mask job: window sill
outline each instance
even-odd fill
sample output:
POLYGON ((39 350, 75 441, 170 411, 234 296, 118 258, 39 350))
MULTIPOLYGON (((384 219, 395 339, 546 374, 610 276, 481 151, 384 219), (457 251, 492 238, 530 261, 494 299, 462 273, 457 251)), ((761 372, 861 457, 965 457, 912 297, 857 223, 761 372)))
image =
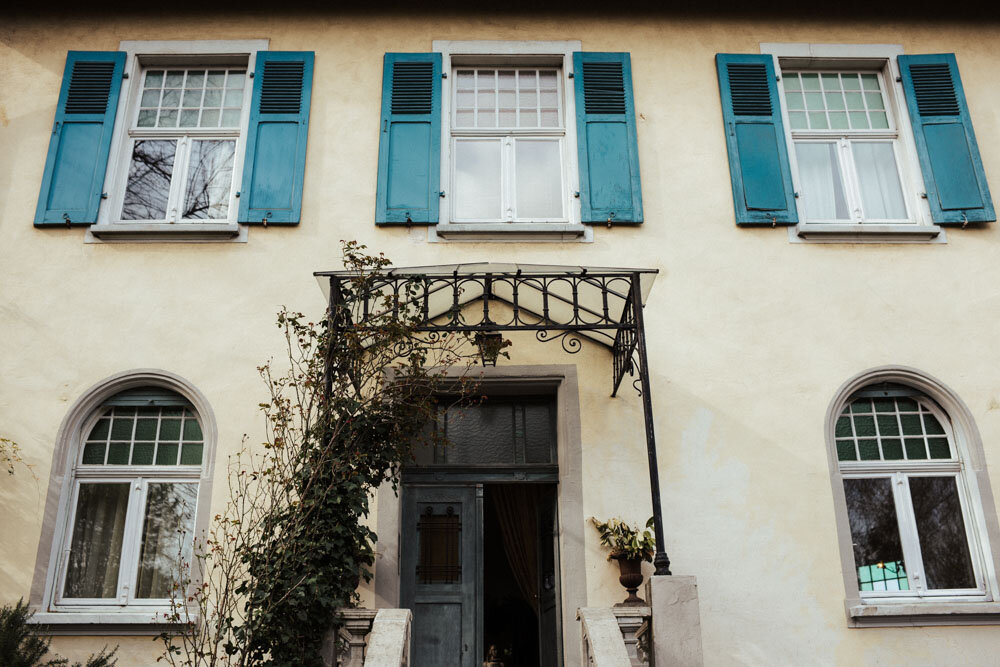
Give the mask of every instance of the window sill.
POLYGON ((247 242, 248 226, 235 223, 178 223, 174 224, 154 223, 113 223, 111 224, 96 224, 89 227, 85 236, 85 243, 142 243, 185 242, 192 243, 215 242, 247 242))
POLYGON ((86 611, 36 612, 28 622, 47 626, 47 633, 54 635, 157 635, 177 625, 171 622, 153 620, 170 612, 166 609, 158 610, 151 609, 145 612, 131 611, 108 611, 104 612, 86 611))
POLYGON ((1000 602, 938 602, 932 601, 916 603, 885 603, 859 604, 857 600, 849 600, 846 605, 851 627, 923 626, 942 625, 977 625, 1000 624, 1000 602))
POLYGON ((502 242, 525 241, 580 242, 593 242, 593 229, 579 223, 535 223, 531 222, 517 223, 497 222, 499 223, 440 223, 430 228, 430 240, 453 241, 497 241, 502 242))
POLYGON ((800 223, 796 226, 789 226, 789 242, 849 243, 946 243, 946 237, 943 229, 936 225, 900 224, 844 224, 800 223))

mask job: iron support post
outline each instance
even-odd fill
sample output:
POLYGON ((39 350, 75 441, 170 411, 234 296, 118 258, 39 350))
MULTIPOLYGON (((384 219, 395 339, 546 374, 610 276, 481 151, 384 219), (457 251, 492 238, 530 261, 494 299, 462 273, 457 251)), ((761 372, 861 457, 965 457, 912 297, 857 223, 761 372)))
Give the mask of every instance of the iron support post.
POLYGON ((640 273, 635 273, 632 278, 631 291, 631 298, 636 329, 637 349, 642 398, 650 484, 656 544, 656 550, 653 563, 656 575, 670 575, 670 561, 664 549, 665 540, 661 508, 660 491, 649 374, 644 327, 642 298, 640 286, 640 273))

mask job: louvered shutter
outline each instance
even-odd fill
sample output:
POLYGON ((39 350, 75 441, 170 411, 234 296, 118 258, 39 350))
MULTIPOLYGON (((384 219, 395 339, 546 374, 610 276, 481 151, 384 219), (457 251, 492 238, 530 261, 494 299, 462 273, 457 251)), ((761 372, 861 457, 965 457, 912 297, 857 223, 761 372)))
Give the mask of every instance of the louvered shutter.
POLYGON ((256 55, 253 91, 240 197, 239 222, 253 224, 297 224, 300 220, 314 60, 314 52, 281 52, 259 51, 256 55))
POLYGON ((901 56, 897 58, 933 221, 940 224, 958 224, 995 221, 996 217, 954 54, 901 56))
POLYGON ((376 224, 433 224, 439 221, 441 125, 441 94, 442 58, 440 53, 385 53, 384 62, 378 169, 376 224))
POLYGON ((737 225, 794 224, 798 222, 786 142, 772 56, 761 54, 717 54, 716 58, 737 225))
POLYGON ((581 220, 585 223, 641 223, 643 219, 634 105, 629 53, 574 52, 573 57, 577 135, 578 162, 580 182, 581 220))
POLYGON ((126 56, 125 52, 88 52, 70 51, 68 54, 34 222, 36 226, 96 223, 103 188, 126 56))

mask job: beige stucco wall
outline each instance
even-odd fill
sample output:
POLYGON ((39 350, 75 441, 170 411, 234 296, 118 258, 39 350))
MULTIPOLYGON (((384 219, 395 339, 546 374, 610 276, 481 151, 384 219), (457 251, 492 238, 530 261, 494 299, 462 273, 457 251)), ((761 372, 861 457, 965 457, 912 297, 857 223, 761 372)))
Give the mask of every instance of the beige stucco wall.
MULTIPOLYGON (((909 53, 956 52, 987 174, 1000 196, 1000 58, 997 25, 673 18, 404 16, 231 14, 176 17, 165 12, 154 17, 12 19, 0 28, 0 432, 20 443, 37 479, 22 470, 0 485, 0 603, 27 597, 35 564, 56 433, 69 405, 96 381, 129 368, 158 367, 184 376, 208 397, 219 424, 219 467, 245 433, 259 440, 262 426, 255 407, 264 394, 255 367, 281 349, 273 314, 281 304, 319 315, 324 303, 311 271, 338 268, 339 239, 358 239, 403 265, 485 260, 654 267, 661 271, 646 308, 667 543, 674 573, 698 576, 706 661, 712 664, 981 664, 1000 640, 1000 630, 985 626, 848 630, 823 427, 829 401, 842 381, 867 368, 894 362, 919 368, 945 381, 967 402, 979 426, 993 483, 1000 483, 1000 355, 992 344, 1000 318, 1000 227, 948 231, 947 245, 790 245, 783 229, 738 229, 735 225, 713 54, 717 52, 759 52, 759 42, 898 43, 909 53), (31 225, 67 49, 116 50, 120 39, 238 39, 269 38, 273 50, 313 50, 317 53, 301 225, 294 228, 253 228, 247 244, 84 245, 82 229, 37 230, 31 225), (376 229, 373 222, 382 58, 385 51, 430 51, 432 39, 580 39, 586 51, 631 51, 646 223, 637 228, 595 229, 593 244, 429 244, 424 229, 376 229)), ((574 358, 518 335, 511 363, 578 363, 582 417, 585 515, 644 518, 650 514, 640 403, 631 389, 610 400, 611 354, 592 344, 574 358)), ((623 596, 614 570, 589 530, 586 554, 589 606, 609 605, 623 596)), ((60 637, 54 646, 71 657, 121 642, 123 664, 149 664, 155 648, 149 638, 60 637)), ((217 483, 214 502, 221 505, 225 486, 217 483)))

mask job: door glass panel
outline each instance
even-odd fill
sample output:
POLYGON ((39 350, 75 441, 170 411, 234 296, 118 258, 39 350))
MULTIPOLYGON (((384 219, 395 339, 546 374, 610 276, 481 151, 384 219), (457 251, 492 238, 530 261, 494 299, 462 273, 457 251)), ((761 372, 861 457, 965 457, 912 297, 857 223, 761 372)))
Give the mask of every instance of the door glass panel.
POLYGON ((148 487, 136 588, 136 598, 166 598, 170 596, 171 584, 178 580, 180 574, 179 563, 191 561, 195 511, 198 483, 151 483, 148 487))
POLYGON ((125 192, 122 214, 124 220, 165 220, 177 140, 137 140, 134 145, 125 192))
POLYGON ((116 598, 118 577, 130 488, 130 483, 82 483, 79 489, 71 549, 68 561, 63 597, 70 598, 116 598))
POLYGON ((909 589, 906 573, 890 477, 879 478, 845 479, 844 485, 860 591, 888 591, 909 589))
POLYGON ((235 149, 235 140, 197 140, 192 142, 190 161, 186 188, 183 218, 190 219, 226 219, 228 215, 235 149))
POLYGON ((806 218, 810 220, 849 220, 850 216, 844 192, 835 143, 800 142, 795 145, 802 190, 801 198, 806 218))
POLYGON ((474 220, 499 220, 501 216, 501 140, 459 140, 455 142, 455 215, 457 219, 474 220))
POLYGON ((517 140, 515 144, 516 200, 516 218, 563 218, 561 187, 561 159, 560 142, 556 140, 517 140))
POLYGON ((936 477, 909 477, 909 484, 926 579, 927 589, 954 589, 975 588, 976 584, 955 477, 951 476, 936 477))
POLYGON ((417 582, 421 584, 449 584, 458 583, 461 579, 461 563, 460 542, 461 522, 455 506, 449 505, 436 515, 434 506, 427 506, 418 521, 417 528, 419 543, 419 559, 416 570, 417 582))
POLYGON ((892 220, 906 220, 906 211, 892 144, 885 142, 853 142, 852 147, 861 193, 865 219, 892 220))

